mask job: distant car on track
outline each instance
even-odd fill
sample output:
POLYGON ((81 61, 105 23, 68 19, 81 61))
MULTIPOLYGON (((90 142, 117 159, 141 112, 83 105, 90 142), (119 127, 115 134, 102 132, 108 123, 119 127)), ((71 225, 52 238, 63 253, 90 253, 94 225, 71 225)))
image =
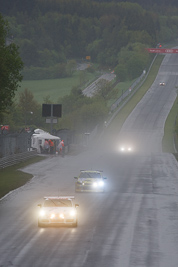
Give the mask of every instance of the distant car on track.
POLYGON ((48 196, 43 198, 45 199, 43 204, 37 204, 40 208, 38 220, 38 225, 39 227, 43 227, 51 225, 71 225, 75 227, 77 227, 77 221, 78 223, 77 216, 77 207, 80 205, 73 203, 74 196, 48 196))
POLYGON ((75 187, 75 191, 78 192, 104 192, 105 190, 105 179, 108 179, 105 177, 103 177, 103 175, 102 171, 85 170, 81 170, 79 175, 78 177, 74 177, 76 180, 75 187))
POLYGON ((121 145, 119 149, 121 153, 122 151, 124 153, 125 152, 129 152, 127 153, 131 152, 129 153, 133 152, 133 147, 131 145, 127 145, 123 144, 124 145, 121 145))
POLYGON ((165 84, 165 82, 160 82, 159 84, 160 86, 164 86, 165 84))

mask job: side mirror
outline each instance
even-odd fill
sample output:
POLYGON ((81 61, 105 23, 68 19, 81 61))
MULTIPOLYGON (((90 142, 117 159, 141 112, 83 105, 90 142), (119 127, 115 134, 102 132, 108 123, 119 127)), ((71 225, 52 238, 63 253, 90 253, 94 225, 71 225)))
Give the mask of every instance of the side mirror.
POLYGON ((103 177, 103 179, 107 179, 107 177, 103 177))
POLYGON ((74 179, 78 179, 78 177, 74 177, 74 179))
POLYGON ((40 204, 36 205, 41 208, 42 205, 40 204))
POLYGON ((79 208, 79 204, 75 204, 76 209, 78 206, 79 208))

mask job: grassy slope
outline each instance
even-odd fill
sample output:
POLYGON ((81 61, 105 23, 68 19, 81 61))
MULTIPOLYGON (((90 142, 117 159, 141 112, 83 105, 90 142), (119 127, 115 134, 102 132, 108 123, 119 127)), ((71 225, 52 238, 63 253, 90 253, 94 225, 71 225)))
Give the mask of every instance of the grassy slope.
POLYGON ((5 195, 11 191, 23 185, 29 181, 33 176, 33 175, 20 171, 19 169, 31 164, 38 162, 44 159, 45 159, 45 157, 37 156, 36 157, 29 159, 24 162, 2 169, 0 169, 0 178, 1 176, 0 183, 0 199, 5 195))
MULTIPOLYGON (((43 103, 43 99, 44 97, 49 95, 51 100, 52 101, 56 102, 56 100, 60 97, 62 97, 69 94, 72 88, 80 84, 80 71, 77 71, 72 77, 59 79, 39 80, 26 80, 22 81, 21 86, 18 90, 17 95, 18 98, 18 93, 23 91, 27 88, 29 90, 33 93, 34 97, 40 104, 43 103)), ((93 74, 86 72, 86 78, 88 82, 92 81, 96 76, 96 74, 93 74)))
POLYGON ((178 97, 177 97, 171 110, 168 116, 165 124, 164 133, 163 141, 162 142, 163 152, 167 152, 174 153, 174 147, 173 138, 175 129, 175 125, 176 117, 178 113, 178 97))

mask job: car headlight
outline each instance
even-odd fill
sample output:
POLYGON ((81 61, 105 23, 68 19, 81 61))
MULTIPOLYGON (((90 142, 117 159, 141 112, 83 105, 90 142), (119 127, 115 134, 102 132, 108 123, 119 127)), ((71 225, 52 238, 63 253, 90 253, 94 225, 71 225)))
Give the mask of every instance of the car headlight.
POLYGON ((61 213, 59 216, 61 219, 64 219, 64 214, 61 213))
POLYGON ((132 148, 130 147, 128 147, 128 151, 132 151, 132 148))
POLYGON ((123 147, 122 146, 120 150, 122 151, 125 151, 125 148, 123 147))
POLYGON ((104 182, 103 181, 99 181, 99 186, 104 186, 104 182))
POLYGON ((76 210, 71 210, 70 212, 70 216, 74 217, 76 214, 76 210))
POLYGON ((50 219, 53 219, 57 216, 53 213, 51 214, 50 215, 50 219))
POLYGON ((46 214, 45 210, 41 209, 39 213, 40 216, 42 217, 46 215, 46 214))
POLYGON ((98 186, 97 182, 94 182, 93 185, 93 187, 97 187, 98 186))

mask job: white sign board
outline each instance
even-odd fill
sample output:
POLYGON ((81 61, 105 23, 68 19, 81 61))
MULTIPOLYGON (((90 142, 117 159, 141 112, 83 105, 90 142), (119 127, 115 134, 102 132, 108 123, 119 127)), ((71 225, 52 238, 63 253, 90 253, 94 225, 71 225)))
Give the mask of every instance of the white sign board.
POLYGON ((46 121, 46 123, 57 123, 57 118, 47 118, 46 121))

